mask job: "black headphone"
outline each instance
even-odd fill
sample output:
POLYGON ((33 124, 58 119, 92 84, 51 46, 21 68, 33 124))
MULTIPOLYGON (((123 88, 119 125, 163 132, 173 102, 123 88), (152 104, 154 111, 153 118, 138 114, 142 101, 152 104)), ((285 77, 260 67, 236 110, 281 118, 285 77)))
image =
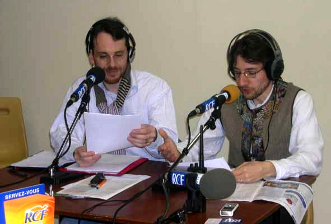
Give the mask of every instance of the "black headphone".
POLYGON ((248 35, 254 35, 265 41, 264 42, 272 49, 274 55, 274 59, 271 63, 266 65, 267 76, 269 80, 278 80, 283 72, 284 70, 284 63, 281 50, 276 40, 267 32, 262 30, 256 29, 251 29, 238 34, 231 41, 228 47, 227 53, 228 69, 228 73, 230 77, 234 80, 236 79, 232 73, 232 65, 229 64, 231 57, 230 52, 233 46, 234 45, 235 45, 237 41, 248 35))
MULTIPOLYGON (((109 17, 98 21, 94 23, 88 32, 86 36, 85 42, 86 48, 86 52, 88 55, 91 51, 92 41, 92 34, 94 34, 96 27, 101 26, 99 25, 107 24, 115 29, 123 30, 128 42, 128 60, 131 64, 132 63, 135 57, 135 50, 136 44, 133 36, 130 32, 128 28, 118 19, 115 17, 109 17)), ((97 36, 93 36, 94 39, 97 36)))

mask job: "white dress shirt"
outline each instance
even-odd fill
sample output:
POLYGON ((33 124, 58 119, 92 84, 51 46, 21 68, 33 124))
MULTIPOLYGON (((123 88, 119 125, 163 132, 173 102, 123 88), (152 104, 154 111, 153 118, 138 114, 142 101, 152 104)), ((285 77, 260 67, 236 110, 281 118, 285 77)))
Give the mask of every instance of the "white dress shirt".
MULTIPOLYGON (((131 87, 122 108, 122 115, 135 115, 139 114, 142 118, 144 124, 148 124, 153 126, 157 129, 162 128, 166 131, 170 138, 177 143, 178 139, 176 121, 171 89, 165 81, 147 72, 132 70, 131 73, 131 87)), ((79 77, 68 90, 59 113, 51 127, 50 133, 51 145, 57 153, 67 133, 64 120, 64 109, 68 100, 73 92, 86 77, 79 77)), ((131 147, 126 149, 126 155, 136 155, 153 160, 157 160, 164 161, 163 157, 158 153, 158 148, 163 142, 163 138, 158 135, 155 141, 148 146, 144 148, 131 147)), ((72 134, 70 151, 63 157, 69 160, 74 160, 73 156, 73 152, 76 148, 84 145, 85 141, 85 132, 84 119, 83 115, 78 122, 72 134)), ((80 100, 67 109, 67 117, 69 128, 80 104, 80 100)), ((89 112, 100 113, 96 105, 96 99, 94 89, 92 87, 90 94, 90 102, 88 108, 89 112)), ((108 106, 116 99, 116 94, 106 90, 106 89, 103 83, 97 84, 104 90, 108 106)))
MULTIPOLYGON (((271 161, 275 167, 277 175, 275 179, 284 179, 290 177, 297 177, 303 175, 312 175, 316 176, 320 174, 322 167, 322 154, 324 143, 317 119, 312 98, 310 94, 304 91, 299 91, 295 99, 293 108, 292 127, 289 148, 290 157, 279 160, 271 160, 271 161)), ((213 159, 222 148, 225 136, 224 130, 219 119, 216 122, 216 130, 207 130, 204 134, 204 156, 205 160, 209 159, 213 159)), ((198 161, 199 155, 199 141, 197 144, 193 146, 189 153, 184 159, 184 161, 198 161)), ((198 123, 197 127, 204 125, 209 118, 213 109, 204 113, 198 123)), ((271 94, 269 95, 263 104, 255 105, 252 101, 248 101, 248 106, 252 109, 259 107, 267 102, 271 94)), ((178 147, 180 153, 187 144, 187 139, 179 144, 178 147)), ((199 132, 199 128, 193 133, 192 137, 195 137, 199 132)))

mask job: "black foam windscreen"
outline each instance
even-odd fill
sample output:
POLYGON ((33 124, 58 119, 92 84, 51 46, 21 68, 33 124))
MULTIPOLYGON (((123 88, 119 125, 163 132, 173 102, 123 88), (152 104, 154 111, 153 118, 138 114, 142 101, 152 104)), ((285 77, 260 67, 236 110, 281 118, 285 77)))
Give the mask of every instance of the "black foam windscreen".
POLYGON ((93 75, 96 79, 94 83, 93 84, 95 85, 103 81, 104 81, 105 77, 105 72, 102 68, 95 66, 97 67, 93 67, 87 72, 86 77, 91 76, 89 75, 93 75))
POLYGON ((225 169, 219 168, 218 169, 214 169, 210 171, 209 171, 201 177, 200 184, 200 190, 203 195, 208 199, 217 200, 226 198, 232 195, 236 188, 236 181, 234 176, 231 171, 225 169))

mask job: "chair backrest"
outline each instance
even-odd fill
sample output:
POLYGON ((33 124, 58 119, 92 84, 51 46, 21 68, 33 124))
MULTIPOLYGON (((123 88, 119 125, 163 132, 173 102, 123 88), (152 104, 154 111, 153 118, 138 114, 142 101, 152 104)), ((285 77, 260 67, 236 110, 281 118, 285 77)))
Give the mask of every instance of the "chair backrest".
POLYGON ((21 160, 27 157, 28 153, 27 143, 26 139, 24 123, 23 119, 21 102, 19 98, 9 97, 0 97, 0 167, 4 167, 21 160))

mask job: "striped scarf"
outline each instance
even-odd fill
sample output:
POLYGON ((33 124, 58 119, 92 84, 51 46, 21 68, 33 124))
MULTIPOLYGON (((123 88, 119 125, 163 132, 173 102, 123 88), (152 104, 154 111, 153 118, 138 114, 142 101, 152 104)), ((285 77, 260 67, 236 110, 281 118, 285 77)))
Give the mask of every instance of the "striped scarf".
MULTIPOLYGON (((116 100, 112 102, 108 107, 107 104, 107 100, 104 93, 103 89, 96 85, 94 87, 95 92, 96 96, 96 105, 100 113, 106 114, 121 115, 121 111, 124 104, 124 102, 129 91, 131 86, 131 79, 130 75, 131 71, 131 65, 128 63, 124 76, 121 78, 117 95, 116 100)), ((109 153, 112 154, 121 155, 126 154, 126 153, 125 149, 120 149, 109 153)))

